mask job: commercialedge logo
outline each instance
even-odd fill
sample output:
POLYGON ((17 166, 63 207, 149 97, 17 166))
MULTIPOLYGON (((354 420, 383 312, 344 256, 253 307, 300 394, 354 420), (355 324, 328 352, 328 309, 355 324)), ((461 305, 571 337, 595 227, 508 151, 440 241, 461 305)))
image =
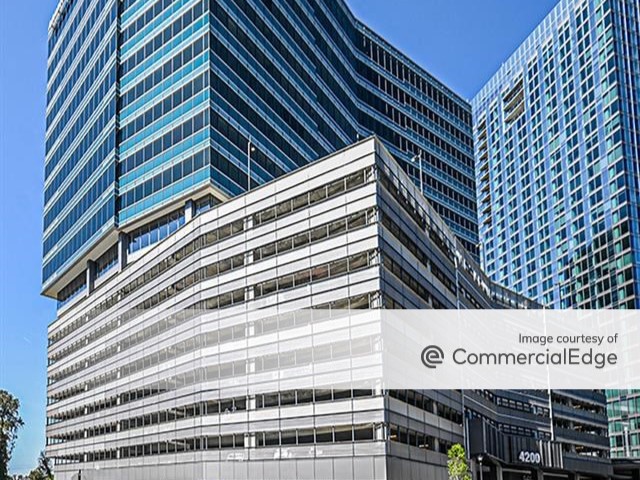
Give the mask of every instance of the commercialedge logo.
POLYGON ((444 358, 444 354, 443 350, 439 347, 435 345, 429 345, 422 350, 421 357, 422 362, 427 368, 434 369, 439 365, 443 363, 444 358))
MULTIPOLYGON (((541 366, 552 365, 585 366, 591 366, 596 369, 600 369, 617 364, 618 359, 615 353, 596 352, 593 348, 583 349, 577 348, 564 348, 559 351, 552 352, 548 348, 541 352, 516 353, 504 352, 469 352, 464 348, 458 348, 453 351, 452 358, 453 362, 458 365, 487 366, 506 366, 537 365, 541 366)), ((433 369, 444 362, 445 355, 442 349, 436 345, 429 345, 422 350, 421 359, 425 367, 433 369)))

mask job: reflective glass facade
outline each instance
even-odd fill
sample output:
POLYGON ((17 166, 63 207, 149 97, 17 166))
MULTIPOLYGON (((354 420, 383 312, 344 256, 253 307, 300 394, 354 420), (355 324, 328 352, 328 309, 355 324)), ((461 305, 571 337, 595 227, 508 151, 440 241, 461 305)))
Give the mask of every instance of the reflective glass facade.
MULTIPOLYGON (((639 281, 638 164, 640 145, 640 10, 638 0, 562 0, 473 100, 475 148, 482 262, 487 274, 495 281, 554 308, 639 308, 639 281)), ((612 457, 640 456, 640 429, 638 422, 640 407, 637 391, 608 390, 609 431, 612 457)))
POLYGON ((607 406, 607 412, 609 420, 609 436, 612 458, 619 458, 640 457, 640 390, 607 390, 608 405, 607 406))
POLYGON ((373 133, 379 136, 417 183, 423 183, 426 197, 474 257, 477 253, 477 222, 470 105, 358 21, 342 1, 161 0, 89 1, 63 1, 51 24, 46 186, 44 294, 55 296, 79 274, 73 267, 94 260, 113 244, 113 232, 127 233, 206 192, 221 200, 246 192, 249 169, 253 188, 373 133), (85 146, 76 154, 73 148, 55 148, 67 139, 85 146), (68 31, 85 56, 72 55, 75 47, 64 42, 68 31), (81 85, 87 77, 87 91, 64 90, 66 84, 81 85), (88 129, 96 125, 84 140, 72 125, 88 129), (91 34, 83 36, 72 33, 85 25, 91 34), (70 64, 57 68, 58 58, 70 64), (55 204, 62 194, 64 208, 55 204), (66 184, 79 185, 67 193, 66 184), (420 153, 422 162, 409 161, 420 153), (104 60, 103 47, 111 49, 104 60), (250 141, 251 161, 246 161, 250 141), (58 170, 64 169, 62 185, 58 170), (65 114, 72 120, 60 123, 65 114), (422 182, 417 176, 421 164, 422 182))
POLYGON ((62 1, 50 25, 46 121, 46 156, 45 167, 43 239, 43 282, 52 281, 108 229, 116 226, 116 184, 117 74, 119 2, 115 0, 62 1))
POLYGON ((487 273, 493 280, 552 307, 563 308, 636 308, 638 304, 638 174, 640 71, 638 29, 638 2, 634 0, 562 0, 498 71, 473 100, 475 147, 482 261, 487 273))

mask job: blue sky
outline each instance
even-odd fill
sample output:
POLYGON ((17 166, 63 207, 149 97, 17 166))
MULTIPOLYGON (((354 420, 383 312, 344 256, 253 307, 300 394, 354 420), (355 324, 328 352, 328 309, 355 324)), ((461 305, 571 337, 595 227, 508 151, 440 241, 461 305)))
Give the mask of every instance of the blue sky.
MULTIPOLYGON (((46 391, 46 328, 55 315, 55 301, 40 297, 42 183, 43 179, 45 95, 46 88, 47 24, 58 0, 0 0, 0 386, 18 397, 22 404, 21 412, 26 424, 21 431, 10 469, 16 473, 26 472, 35 466, 38 453, 44 446, 46 391)), ((491 75, 555 4, 557 0, 393 0, 347 0, 357 16, 392 43, 465 98, 471 98, 491 75)))

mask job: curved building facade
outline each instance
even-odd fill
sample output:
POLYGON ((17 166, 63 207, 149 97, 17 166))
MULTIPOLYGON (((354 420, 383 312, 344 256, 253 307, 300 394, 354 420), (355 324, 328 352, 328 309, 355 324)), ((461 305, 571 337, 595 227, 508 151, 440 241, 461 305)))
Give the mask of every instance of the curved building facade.
POLYGON ((375 353, 374 338, 362 335, 342 342, 333 335, 311 345, 308 311, 389 308, 535 308, 539 305, 490 282, 380 142, 373 137, 192 217, 165 240, 129 256, 126 262, 95 281, 90 296, 77 297, 63 307, 49 331, 47 454, 54 458, 58 478, 246 478, 425 478, 446 479, 446 453, 453 443, 467 443, 470 451, 491 454, 495 465, 485 464, 487 478, 503 479, 502 469, 519 468, 520 473, 567 478, 579 473, 584 478, 607 478, 609 469, 601 426, 607 424, 594 396, 593 405, 575 403, 562 414, 559 409, 568 392, 556 392, 550 404, 547 392, 385 391, 374 383, 368 388, 310 388, 307 383, 321 372, 339 371, 346 355, 365 356, 375 353), (527 465, 504 453, 503 442, 556 453, 535 465, 527 465), (493 443, 473 442, 483 430, 492 431, 493 443), (564 438, 559 429, 563 415, 568 419, 564 438), (305 371, 310 361, 324 370, 305 371))
MULTIPOLYGON (((276 334, 304 339, 310 326, 301 313, 306 309, 455 308, 535 305, 503 289, 494 289, 456 239, 377 139, 372 138, 196 215, 165 240, 128 256, 127 262, 96 280, 90 296, 77 297, 60 309, 57 321, 50 327, 47 453, 55 459, 58 478, 313 478, 396 478, 411 469, 411 478, 446 478, 446 451, 453 443, 462 441, 462 401, 459 391, 385 392, 372 385, 369 390, 305 389, 294 373, 312 359, 324 365, 339 364, 344 347, 315 345, 306 355, 301 339, 285 348, 272 341, 276 334)), ((365 337, 345 350, 371 352, 374 347, 365 337)))

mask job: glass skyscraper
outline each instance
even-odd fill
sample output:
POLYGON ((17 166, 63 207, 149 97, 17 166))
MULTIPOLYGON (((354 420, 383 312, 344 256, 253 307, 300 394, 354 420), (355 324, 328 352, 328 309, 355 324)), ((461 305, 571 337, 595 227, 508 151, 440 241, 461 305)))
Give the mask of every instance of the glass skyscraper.
POLYGON ((504 64, 473 99, 474 131, 482 263, 491 279, 552 307, 563 308, 635 308, 639 306, 639 259, 638 187, 640 135, 639 116, 640 79, 638 1, 634 0, 562 0, 504 64))
MULTIPOLYGON (((486 272, 492 279, 548 306, 558 308, 640 308, 639 165, 640 139, 640 7, 637 0, 562 0, 504 64, 473 100, 474 132, 482 262, 486 272)), ((640 404, 637 391, 608 390, 611 452, 613 457, 640 456, 640 404)))
POLYGON ((202 0, 62 0, 50 24, 48 73, 43 264, 43 292, 65 304, 124 257, 154 243, 185 222, 185 201, 196 202, 188 208, 199 209, 247 191, 250 172, 252 188, 373 133, 379 136, 425 191, 425 196, 474 256, 478 242, 470 105, 354 18, 343 1, 327 0, 294 1, 202 0), (422 166, 422 182, 418 181, 418 165, 422 166), (419 154, 421 162, 409 162, 419 154))
POLYGON ((86 260, 80 266, 80 256, 116 227, 117 184, 118 66, 118 43, 119 3, 115 0, 83 1, 73 2, 66 0, 60 3, 51 23, 49 34, 49 48, 46 119, 46 158, 45 167, 43 239, 43 289, 46 294, 59 298, 69 298, 84 288, 83 276, 79 274, 86 269, 86 260), (72 270, 73 279, 61 274, 72 270))

